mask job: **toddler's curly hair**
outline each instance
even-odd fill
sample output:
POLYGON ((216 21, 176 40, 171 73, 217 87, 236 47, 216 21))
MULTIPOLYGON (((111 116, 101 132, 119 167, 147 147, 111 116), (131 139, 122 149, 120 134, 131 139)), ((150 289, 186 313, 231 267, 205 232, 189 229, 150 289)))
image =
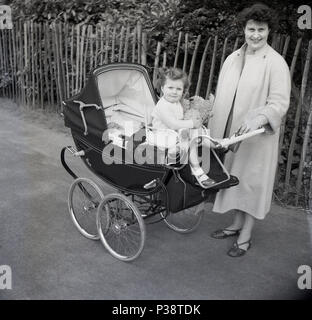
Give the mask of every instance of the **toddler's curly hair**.
POLYGON ((174 80, 182 80, 182 81, 184 85, 184 93, 188 89, 190 84, 189 82, 188 75, 182 69, 170 67, 171 68, 167 68, 160 70, 160 82, 159 80, 160 87, 163 87, 165 84, 167 79, 174 80))

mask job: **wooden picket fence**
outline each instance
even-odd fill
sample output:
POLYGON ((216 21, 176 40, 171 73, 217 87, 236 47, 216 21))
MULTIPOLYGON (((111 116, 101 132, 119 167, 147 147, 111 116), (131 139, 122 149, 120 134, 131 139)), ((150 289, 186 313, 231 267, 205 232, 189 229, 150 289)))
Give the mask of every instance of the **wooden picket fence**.
MULTIPOLYGON (((155 43, 138 23, 135 27, 125 26, 114 26, 102 24, 93 25, 72 25, 58 22, 50 23, 36 23, 32 21, 16 21, 12 30, 0 30, 0 96, 9 98, 29 108, 54 109, 60 112, 63 101, 79 92, 83 87, 91 70, 100 65, 115 62, 132 62, 147 65, 155 87, 157 83, 157 72, 160 67, 171 66, 179 67, 188 72, 191 82, 190 95, 198 95, 207 98, 210 92, 214 92, 219 72, 227 55, 237 49, 243 42, 241 37, 220 39, 216 36, 205 39, 200 35, 179 32, 174 52, 170 51, 161 42, 155 43)), ((280 183, 283 175, 285 190, 283 197, 295 196, 295 205, 305 202, 305 207, 312 211, 311 142, 312 110, 311 70, 312 42, 300 39, 292 39, 288 36, 275 34, 270 44, 288 61, 292 80, 292 92, 291 107, 294 111, 285 119, 281 129, 280 148, 280 158, 287 156, 285 174, 277 173, 276 183, 280 183), (286 125, 293 125, 292 136, 284 137, 286 125), (304 132, 302 145, 298 145, 298 134, 304 132)))

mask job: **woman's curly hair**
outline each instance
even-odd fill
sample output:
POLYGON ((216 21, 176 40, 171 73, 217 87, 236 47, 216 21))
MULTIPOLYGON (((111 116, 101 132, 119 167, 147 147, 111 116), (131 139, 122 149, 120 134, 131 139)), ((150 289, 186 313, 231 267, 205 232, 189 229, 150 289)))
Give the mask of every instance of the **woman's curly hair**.
POLYGON ((251 20, 262 23, 267 23, 270 30, 276 30, 278 22, 278 17, 275 11, 266 5, 262 3, 257 3, 249 7, 244 9, 238 14, 237 19, 239 24, 244 28, 245 28, 248 21, 251 20))

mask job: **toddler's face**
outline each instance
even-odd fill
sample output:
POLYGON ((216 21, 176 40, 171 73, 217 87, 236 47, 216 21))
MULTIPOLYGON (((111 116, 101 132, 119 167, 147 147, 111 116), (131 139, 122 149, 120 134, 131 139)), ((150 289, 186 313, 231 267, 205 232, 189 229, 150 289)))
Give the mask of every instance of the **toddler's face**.
POLYGON ((163 87, 161 88, 165 99, 169 102, 173 103, 178 102, 181 100, 183 94, 184 88, 184 84, 182 80, 181 79, 177 80, 168 79, 168 77, 163 87))

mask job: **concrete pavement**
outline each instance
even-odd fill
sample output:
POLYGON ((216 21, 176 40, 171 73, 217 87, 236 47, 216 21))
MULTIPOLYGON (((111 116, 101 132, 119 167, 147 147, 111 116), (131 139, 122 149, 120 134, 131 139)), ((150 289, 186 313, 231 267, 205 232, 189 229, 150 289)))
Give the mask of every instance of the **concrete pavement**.
MULTIPOLYGON (((56 116, 46 116, 36 113, 26 116, 9 101, 1 99, 0 104, 0 145, 1 149, 0 166, 0 265, 9 265, 12 269, 12 290, 0 290, 0 299, 139 299, 186 299, 299 299, 303 292, 297 288, 298 270, 299 265, 312 265, 311 247, 312 219, 304 211, 285 208, 275 205, 266 219, 257 223, 254 232, 253 246, 244 257, 237 259, 230 258, 225 254, 234 239, 216 240, 209 236, 212 231, 227 224, 231 218, 229 214, 219 215, 211 212, 211 206, 207 206, 203 221, 196 232, 185 235, 179 234, 169 229, 162 222, 147 226, 147 237, 144 249, 140 257, 132 263, 125 263, 115 259, 107 252, 100 242, 86 239, 76 230, 69 216, 67 208, 67 195, 72 179, 61 166, 59 155, 62 147, 71 144, 71 137, 62 126, 62 120, 56 116)), ((93 178, 99 182, 83 165, 79 158, 71 162, 81 176, 93 178)), ((103 185, 104 192, 109 192, 111 188, 103 185)))

